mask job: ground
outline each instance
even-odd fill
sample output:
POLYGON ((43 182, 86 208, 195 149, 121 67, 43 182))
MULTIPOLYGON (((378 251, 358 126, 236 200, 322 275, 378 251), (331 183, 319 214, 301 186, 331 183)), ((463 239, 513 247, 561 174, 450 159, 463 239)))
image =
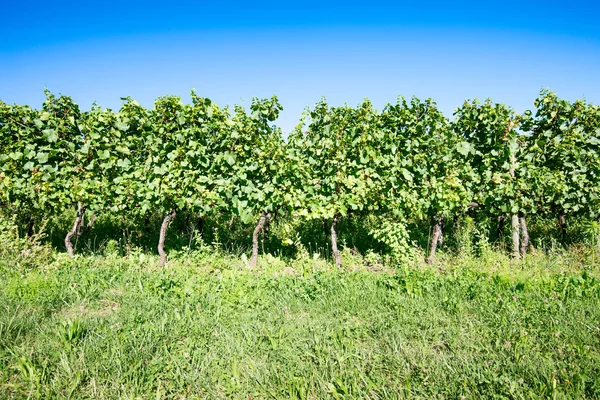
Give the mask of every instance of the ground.
POLYGON ((257 270, 248 270, 241 258, 207 253, 171 261, 165 270, 156 266, 157 257, 134 253, 127 256, 78 256, 73 259, 53 253, 46 262, 0 261, 0 398, 182 399, 211 398, 268 399, 291 398, 442 398, 446 399, 513 398, 600 398, 600 268, 574 252, 530 256, 517 262, 492 251, 487 256, 447 258, 432 266, 388 266, 366 265, 356 256, 346 254, 346 269, 338 269, 325 260, 309 257, 285 261, 270 256, 260 257, 257 270))

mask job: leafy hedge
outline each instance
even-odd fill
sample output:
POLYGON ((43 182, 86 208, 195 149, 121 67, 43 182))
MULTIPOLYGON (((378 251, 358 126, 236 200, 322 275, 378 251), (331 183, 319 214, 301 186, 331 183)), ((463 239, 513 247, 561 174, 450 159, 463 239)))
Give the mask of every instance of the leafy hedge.
POLYGON ((568 218, 575 216, 596 220, 600 214, 600 107, 578 100, 571 103, 544 89, 534 103, 536 109, 522 114, 500 103, 467 101, 455 111, 453 121, 442 114, 433 100, 402 99, 377 111, 367 99, 356 107, 332 107, 322 100, 304 113, 298 126, 285 141, 280 128, 273 124, 282 108, 277 98, 254 99, 249 109, 221 107, 192 91, 190 104, 183 103, 179 97, 169 96, 158 98, 151 110, 126 97, 119 111, 94 107, 82 112, 69 96, 56 96, 47 91, 42 109, 0 103, 0 208, 27 221, 30 231, 45 218, 77 208, 77 217, 70 232, 66 233, 65 246, 72 254, 72 242, 101 215, 119 216, 123 220, 145 220, 157 214, 163 218, 158 251, 164 256, 164 241, 169 223, 181 212, 197 216, 199 225, 204 217, 217 213, 235 217, 245 224, 254 223, 252 266, 256 263, 260 230, 268 231, 271 218, 285 213, 290 219, 321 220, 330 239, 336 261, 341 264, 337 244, 338 222, 345 217, 375 215, 382 221, 380 228, 370 232, 401 256, 408 246, 408 225, 426 223, 432 227, 428 259, 433 262, 438 242, 443 241, 445 221, 473 213, 498 220, 498 230, 502 231, 505 219, 510 217, 514 256, 523 256, 528 246, 527 217, 557 218, 565 237, 568 218))

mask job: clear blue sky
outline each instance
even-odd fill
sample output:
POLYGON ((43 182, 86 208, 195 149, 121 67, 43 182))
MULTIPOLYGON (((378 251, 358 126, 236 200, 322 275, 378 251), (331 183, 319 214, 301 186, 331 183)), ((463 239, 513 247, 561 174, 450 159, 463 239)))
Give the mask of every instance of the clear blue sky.
POLYGON ((585 1, 473 2, 364 2, 357 4, 306 0, 298 3, 264 1, 256 2, 138 2, 134 1, 112 2, 44 2, 4 1, 0 28, 0 100, 11 103, 26 103, 36 107, 42 105, 44 85, 53 92, 70 95, 86 110, 94 100, 102 106, 119 109, 120 97, 131 96, 150 108, 156 97, 167 94, 181 95, 188 102, 190 88, 222 105, 235 103, 248 105, 253 97, 277 95, 285 109, 278 123, 287 133, 296 125, 304 107, 315 103, 324 95, 331 104, 356 104, 368 96, 378 108, 402 95, 434 98, 448 116, 467 98, 491 98, 511 105, 519 111, 529 108, 542 87, 555 90, 559 96, 572 100, 583 97, 596 104, 600 103, 600 2, 585 1))

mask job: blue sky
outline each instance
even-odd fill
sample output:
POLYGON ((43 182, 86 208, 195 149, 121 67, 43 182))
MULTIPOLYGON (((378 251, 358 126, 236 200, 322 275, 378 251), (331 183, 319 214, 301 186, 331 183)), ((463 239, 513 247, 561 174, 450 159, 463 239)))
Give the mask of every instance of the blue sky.
POLYGON ((566 99, 585 98, 598 105, 600 98, 600 3, 587 1, 475 2, 365 2, 359 3, 310 1, 294 3, 265 1, 240 3, 234 2, 11 2, 3 5, 3 18, 0 27, 0 100, 11 103, 26 103, 38 108, 43 100, 44 85, 53 92, 71 95, 85 110, 94 102, 118 110, 120 97, 131 96, 149 108, 157 96, 176 93, 188 101, 191 88, 221 104, 249 104, 253 96, 278 96, 285 109, 277 123, 287 132, 296 125, 304 108, 325 96, 331 104, 356 104, 367 96, 378 108, 402 95, 434 98, 447 116, 467 98, 490 98, 513 106, 519 111, 529 108, 541 88, 550 88, 566 99))

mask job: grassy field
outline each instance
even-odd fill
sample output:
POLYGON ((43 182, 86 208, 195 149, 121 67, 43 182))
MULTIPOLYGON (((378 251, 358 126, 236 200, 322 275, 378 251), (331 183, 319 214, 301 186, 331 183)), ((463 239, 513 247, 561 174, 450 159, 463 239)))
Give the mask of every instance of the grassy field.
POLYGON ((476 260, 467 257, 442 260, 434 267, 386 269, 345 253, 347 269, 337 270, 323 259, 306 257, 288 262, 268 256, 262 258, 259 270, 247 271, 241 258, 207 253, 171 262, 166 270, 156 268, 156 259, 137 252, 128 256, 78 257, 73 259, 51 252, 44 263, 31 263, 28 258, 4 257, 0 264, 0 398, 92 398, 153 399, 236 398, 240 399, 297 398, 446 398, 600 398, 600 270, 576 252, 531 256, 523 261, 513 261, 493 251, 476 260))

